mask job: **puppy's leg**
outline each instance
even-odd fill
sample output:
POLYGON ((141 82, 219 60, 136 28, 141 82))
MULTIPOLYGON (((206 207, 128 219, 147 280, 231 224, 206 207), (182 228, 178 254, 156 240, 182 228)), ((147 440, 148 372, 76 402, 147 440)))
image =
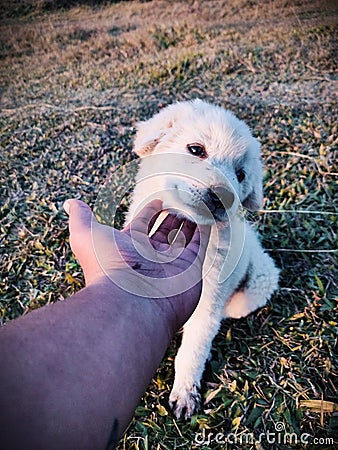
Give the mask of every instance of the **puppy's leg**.
POLYGON ((233 272, 223 283, 219 282, 221 271, 228 251, 229 241, 229 227, 217 229, 213 228, 204 267, 209 268, 203 280, 203 288, 200 300, 196 309, 184 327, 182 343, 175 360, 175 379, 169 401, 177 418, 183 416, 190 417, 199 406, 201 399, 199 392, 200 384, 206 362, 210 356, 212 342, 219 329, 222 319, 224 304, 231 296, 246 272, 248 258, 246 248, 241 246, 242 252, 240 259, 236 258, 236 264, 233 272))
POLYGON ((225 304, 223 312, 223 318, 238 318, 246 316, 260 307, 264 306, 278 286, 279 270, 275 265, 271 257, 265 253, 260 244, 256 234, 250 229, 248 238, 250 243, 250 262, 248 266, 247 271, 242 280, 236 292, 230 297, 229 301, 225 304))
POLYGON ((184 417, 189 418, 200 405, 201 397, 199 392, 200 384, 206 362, 210 354, 212 342, 219 329, 222 318, 223 301, 217 303, 211 299, 217 300, 217 296, 214 292, 210 292, 205 283, 203 288, 203 292, 197 308, 184 327, 183 334, 182 343, 175 360, 175 378, 173 388, 169 398, 170 404, 177 418, 184 417))

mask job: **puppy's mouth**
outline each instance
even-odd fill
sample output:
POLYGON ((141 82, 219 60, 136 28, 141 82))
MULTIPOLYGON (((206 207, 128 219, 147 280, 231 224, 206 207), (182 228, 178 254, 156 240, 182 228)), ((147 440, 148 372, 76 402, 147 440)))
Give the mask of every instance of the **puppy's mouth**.
POLYGON ((172 188, 167 191, 169 194, 164 203, 166 209, 171 209, 176 210, 180 214, 189 216, 197 223, 207 223, 211 224, 215 222, 227 221, 229 210, 234 210, 235 198, 235 194, 228 188, 221 186, 211 186, 208 188, 189 187, 185 188, 179 187, 178 184, 174 184, 172 188))

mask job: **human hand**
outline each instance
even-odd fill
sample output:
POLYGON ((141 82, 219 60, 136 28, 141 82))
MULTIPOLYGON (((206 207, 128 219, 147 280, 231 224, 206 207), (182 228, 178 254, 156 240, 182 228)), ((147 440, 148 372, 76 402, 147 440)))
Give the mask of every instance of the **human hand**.
POLYGON ((98 223, 89 207, 84 203, 78 200, 66 200, 65 209, 69 215, 70 242, 73 252, 78 259, 83 270, 87 287, 94 283, 113 282, 126 291, 139 296, 153 299, 164 298, 169 299, 170 303, 175 301, 175 308, 180 304, 184 305, 184 316, 190 315, 197 303, 201 292, 202 282, 202 267, 209 238, 210 230, 209 226, 196 225, 187 220, 182 221, 171 214, 167 216, 153 235, 149 239, 149 232, 161 211, 162 204, 161 200, 154 200, 146 206, 130 224, 121 231, 105 225, 98 223), (173 230, 181 229, 174 243, 170 245, 168 239, 173 230))

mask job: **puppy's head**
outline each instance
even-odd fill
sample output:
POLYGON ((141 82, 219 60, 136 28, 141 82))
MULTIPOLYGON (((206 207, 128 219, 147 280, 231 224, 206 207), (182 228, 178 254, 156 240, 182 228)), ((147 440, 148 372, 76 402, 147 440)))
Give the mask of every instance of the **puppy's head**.
POLYGON ((143 159, 142 164, 149 179, 147 190, 156 189, 163 194, 164 206, 187 212, 199 223, 208 223, 215 219, 222 222, 227 217, 227 213, 237 212, 240 201, 244 207, 254 211, 262 206, 262 166, 260 158, 260 144, 252 135, 247 125, 235 117, 231 112, 200 100, 195 100, 190 102, 181 102, 168 106, 149 120, 139 123, 135 140, 134 150, 143 159))

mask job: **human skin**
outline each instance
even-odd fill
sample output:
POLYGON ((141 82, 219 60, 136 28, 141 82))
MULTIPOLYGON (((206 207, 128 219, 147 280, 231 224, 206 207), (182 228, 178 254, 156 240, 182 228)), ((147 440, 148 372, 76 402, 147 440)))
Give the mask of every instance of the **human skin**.
POLYGON ((99 224, 88 206, 77 200, 68 200, 64 206, 69 215, 70 244, 84 271, 86 287, 68 299, 43 307, 7 324, 0 329, 0 399, 1 449, 76 449, 89 450, 113 448, 123 434, 139 401, 161 361, 172 337, 192 313, 197 304, 202 288, 201 270, 211 229, 185 221, 176 244, 168 245, 168 234, 182 222, 173 215, 168 216, 149 241, 148 231, 163 205, 158 199, 147 205, 129 226, 121 231, 99 224), (177 276, 178 289, 176 294, 169 297, 154 298, 149 296, 146 284, 137 274, 150 276, 153 280, 152 287, 159 280, 177 276), (143 248, 150 242, 158 257, 156 261, 150 261, 135 250, 135 243, 143 248), (119 287, 117 282, 125 275, 130 283, 139 286, 138 296, 119 287), (120 261, 126 261, 134 270, 127 270, 120 261), (179 249, 174 259, 168 256, 179 249))

